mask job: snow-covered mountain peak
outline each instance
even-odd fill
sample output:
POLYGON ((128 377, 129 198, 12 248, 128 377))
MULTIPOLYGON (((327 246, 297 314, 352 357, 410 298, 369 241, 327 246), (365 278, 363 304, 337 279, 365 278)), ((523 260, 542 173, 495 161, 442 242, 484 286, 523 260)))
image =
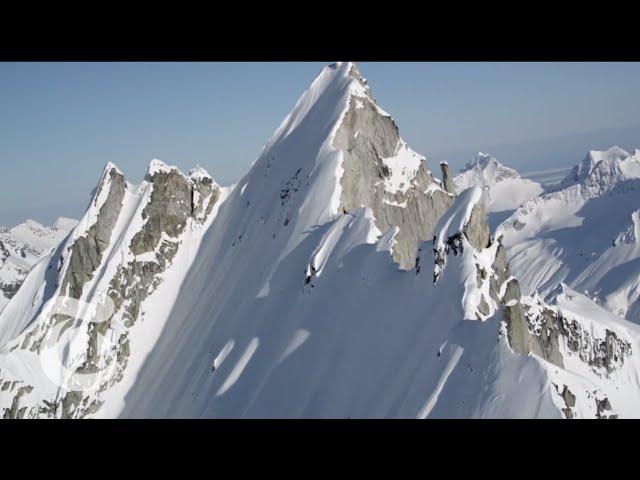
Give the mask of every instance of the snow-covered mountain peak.
POLYGON ((123 175, 122 171, 118 168, 116 164, 110 161, 109 162, 108 161, 103 169, 103 175, 108 172, 112 171, 112 170, 119 174, 123 175))
MULTIPOLYGON (((0 415, 8 418, 161 417, 606 417, 639 415, 640 330, 598 307, 593 297, 563 286, 550 305, 541 295, 523 296, 502 242, 510 233, 490 235, 486 203, 497 210, 524 190, 528 182, 487 154, 479 153, 466 171, 470 187, 456 191, 448 166, 442 163, 443 183, 432 177, 424 157, 409 149, 392 118, 378 107, 355 64, 343 61, 324 68, 276 131, 246 175, 231 189, 220 188, 203 168, 192 169, 187 175, 155 159, 142 182, 130 185, 114 164, 107 165, 84 216, 66 241, 35 265, 0 317, 0 415)), ((637 201, 633 232, 623 235, 625 241, 638 238, 637 201)), ((621 209, 595 207, 606 220, 621 209)), ((634 254, 636 241, 612 248, 634 254)), ((564 239, 575 218, 560 223, 564 239)), ((634 170, 634 162, 621 160, 620 171, 634 170)), ((526 228, 525 222, 512 224, 517 233, 526 228)), ((575 215, 561 204, 556 211, 575 215)))
POLYGON ((481 172, 488 182, 494 183, 507 178, 520 178, 519 173, 514 169, 508 167, 499 162, 494 156, 479 151, 474 157, 460 172, 460 175, 470 171, 481 172))
POLYGON ((636 150, 633 155, 615 145, 606 151, 590 151, 580 164, 576 165, 561 183, 560 190, 575 185, 581 185, 583 194, 589 197, 600 196, 616 188, 619 182, 640 179, 640 151, 636 150))
POLYGON ((501 212, 515 209, 528 199, 539 195, 542 191, 542 187, 537 183, 526 179, 522 179, 516 170, 504 165, 491 155, 479 151, 474 157, 460 172, 454 179, 455 188, 459 193, 475 185, 483 190, 483 198, 488 212, 501 212))
POLYGON ((577 167, 576 172, 578 177, 586 178, 600 162, 604 162, 607 164, 614 165, 618 162, 628 157, 629 153, 617 146, 614 146, 605 151, 590 150, 583 161, 577 167))
POLYGON ((206 169, 199 165, 189 170, 189 178, 193 180, 198 180, 207 179, 212 181, 217 184, 209 173, 206 169))
POLYGON ((353 63, 341 62, 323 68, 270 139, 248 173, 239 183, 230 200, 244 206, 252 205, 245 224, 238 227, 237 238, 246 236, 246 232, 258 225, 267 225, 273 237, 289 244, 279 250, 286 253, 293 249, 314 229, 335 220, 342 215, 366 207, 372 209, 377 228, 383 233, 397 225, 400 229, 394 249, 394 258, 406 269, 413 268, 418 243, 433 236, 435 221, 451 202, 452 196, 444 191, 440 182, 431 176, 424 157, 411 150, 401 137, 393 119, 376 104, 367 83, 353 63))
POLYGON ((331 129, 336 127, 335 123, 339 121, 340 115, 346 108, 351 95, 366 97, 368 93, 368 89, 364 84, 354 64, 350 62, 340 62, 324 67, 308 88, 300 97, 295 106, 276 131, 265 147, 267 150, 287 138, 291 132, 302 125, 306 118, 311 117, 318 120, 324 120, 326 129, 322 132, 326 135, 331 134, 331 129))
POLYGON ((178 167, 168 165, 164 162, 158 159, 152 159, 149 163, 147 171, 147 177, 149 178, 153 177, 157 173, 170 173, 173 171, 177 172, 184 176, 178 167))

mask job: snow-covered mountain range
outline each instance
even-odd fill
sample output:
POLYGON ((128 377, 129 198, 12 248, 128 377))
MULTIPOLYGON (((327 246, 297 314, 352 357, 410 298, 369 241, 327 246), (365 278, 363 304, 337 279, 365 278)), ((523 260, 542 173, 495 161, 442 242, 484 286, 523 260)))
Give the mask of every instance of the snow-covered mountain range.
MULTIPOLYGON (((106 166, 86 213, 64 242, 35 266, 0 316, 0 410, 6 418, 160 417, 465 418, 488 417, 569 418, 640 417, 640 327, 613 314, 591 298, 558 281, 548 295, 523 295, 516 265, 507 258, 515 246, 508 222, 492 235, 486 211, 503 211, 541 201, 535 186, 489 157, 477 157, 474 164, 454 180, 446 164, 441 165, 442 181, 431 174, 425 157, 413 151, 401 137, 393 118, 379 107, 354 63, 342 62, 324 68, 269 140, 245 176, 232 188, 219 187, 202 168, 185 174, 154 159, 143 182, 131 185, 114 164, 106 166)), ((529 278, 525 276, 524 291, 529 294, 529 278)), ((582 183, 582 169, 573 176, 582 183)))
POLYGON ((29 271, 40 258, 47 254, 61 242, 75 226, 77 221, 62 217, 57 219, 51 227, 46 227, 33 220, 29 220, 10 229, 0 227, 0 313, 9 301, 17 292, 29 271))
POLYGON ((499 229, 508 250, 512 269, 519 279, 526 294, 536 291, 543 297, 548 296, 560 282, 564 282, 581 292, 585 292, 612 313, 640 324, 640 262, 640 251, 637 243, 639 222, 640 184, 640 151, 630 154, 615 146, 604 152, 591 151, 580 164, 575 167, 557 190, 525 202, 499 229))

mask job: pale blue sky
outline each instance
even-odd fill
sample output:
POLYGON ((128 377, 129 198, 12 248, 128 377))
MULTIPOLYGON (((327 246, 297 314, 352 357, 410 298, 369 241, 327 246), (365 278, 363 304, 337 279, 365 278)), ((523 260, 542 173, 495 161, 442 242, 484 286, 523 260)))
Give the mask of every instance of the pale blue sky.
MULTIPOLYGON (((324 64, 320 63, 0 63, 0 225, 13 225, 28 217, 48 223, 61 214, 79 218, 106 161, 114 161, 133 183, 142 179, 149 161, 155 157, 186 170, 196 164, 204 165, 219 183, 230 184, 239 179, 259 153, 262 146, 324 64)), ((640 145, 640 63, 361 63, 360 67, 380 105, 394 116, 406 141, 416 150, 435 160, 449 160, 456 171, 477 150, 488 150, 505 163, 526 172, 578 163, 589 148, 605 148, 616 142, 627 149, 640 145)))

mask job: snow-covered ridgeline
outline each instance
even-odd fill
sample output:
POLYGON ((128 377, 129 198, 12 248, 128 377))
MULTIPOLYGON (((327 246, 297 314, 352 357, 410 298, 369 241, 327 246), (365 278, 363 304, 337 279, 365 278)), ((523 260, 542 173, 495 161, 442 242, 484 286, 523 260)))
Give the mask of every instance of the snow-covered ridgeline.
MULTIPOLYGON (((431 175, 423 157, 407 148, 390 116, 375 105, 366 82, 352 63, 340 63, 325 67, 266 145, 251 169, 233 189, 219 188, 201 168, 186 175, 156 160, 151 163, 145 182, 131 186, 114 166, 108 166, 88 210, 71 240, 36 267, 9 306, 14 313, 0 316, 0 328, 10 339, 0 350, 0 407, 6 417, 464 417, 569 417, 640 416, 637 373, 638 343, 635 327, 605 315, 592 299, 566 289, 547 299, 524 296, 506 258, 502 235, 490 236, 481 184, 454 195, 447 169, 447 187, 431 175), (87 303, 108 299, 114 304, 106 322, 80 325, 59 309, 62 297, 87 303), (70 346, 61 360, 51 355, 50 340, 59 336, 57 347, 70 346), (93 382, 94 388, 70 389, 70 379, 93 382), (51 381, 57 367, 62 373, 62 384, 51 381)), ((509 180, 490 159, 477 161, 502 182, 509 180)))
POLYGON ((503 234, 513 271, 518 276, 526 294, 537 290, 545 298, 561 281, 580 291, 585 291, 613 313, 634 321, 639 321, 637 302, 640 292, 635 272, 640 252, 635 237, 637 205, 640 200, 640 154, 631 155, 615 146, 604 152, 590 152, 563 183, 564 187, 524 203, 499 229, 503 234))
POLYGON ((96 411, 102 404, 104 391, 132 379, 160 331, 183 278, 193 260, 203 234, 215 216, 219 202, 227 194, 201 169, 186 177, 176 169, 153 160, 146 178, 139 186, 126 183, 121 172, 112 164, 107 165, 86 213, 63 246, 41 262, 42 267, 33 271, 18 294, 0 317, 0 332, 3 336, 0 357, 0 378, 11 387, 0 397, 7 417, 32 416, 81 417, 96 411), (28 372, 39 371, 52 336, 64 333, 68 342, 67 353, 57 361, 60 365, 60 371, 48 369, 36 376, 28 372), (109 313, 102 323, 87 321, 84 305, 96 305, 109 313), (80 393, 72 388, 71 379, 91 379, 96 384, 80 393), (145 316, 151 314, 152 322, 143 322, 145 316), (80 305, 70 312, 68 305, 80 305), (80 323, 72 322, 79 315, 80 323))

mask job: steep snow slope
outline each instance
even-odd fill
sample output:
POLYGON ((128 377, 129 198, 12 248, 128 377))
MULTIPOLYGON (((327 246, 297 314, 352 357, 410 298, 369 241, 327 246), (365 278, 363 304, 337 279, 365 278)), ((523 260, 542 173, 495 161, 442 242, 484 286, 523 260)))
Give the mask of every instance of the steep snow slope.
POLYGON ((483 198, 488 212, 499 212, 515 210, 525 201, 542 193, 542 187, 534 181, 521 178, 519 173, 515 170, 505 166, 496 160, 493 156, 479 152, 472 161, 467 164, 454 179, 455 188, 459 192, 478 185, 483 191, 483 198))
POLYGON ((605 152, 590 152, 562 183, 563 188, 528 201, 500 227, 514 274, 519 278, 525 293, 539 292, 545 298, 561 281, 581 292, 588 291, 591 296, 613 313, 638 323, 640 318, 638 267, 640 263, 640 251, 637 244, 638 208, 640 201, 640 150, 631 155, 616 146, 605 152))
POLYGON ((187 177, 159 162, 152 162, 145 182, 131 186, 113 164, 107 167, 89 209, 66 243, 35 269, 0 317, 0 334, 7 338, 0 351, 0 405, 6 417, 465 417, 583 417, 640 416, 637 328, 602 311, 593 301, 567 289, 547 301, 521 295, 517 279, 511 273, 500 237, 490 237, 482 191, 476 186, 454 195, 447 167, 443 166, 444 184, 431 176, 424 159, 403 142, 391 117, 377 106, 365 81, 351 62, 325 67, 272 137, 245 177, 230 192, 219 188, 201 171, 187 177))
POLYGON ((153 345, 189 266, 193 260, 203 233, 215 215, 221 199, 225 194, 201 168, 187 176, 155 159, 150 165, 145 181, 138 185, 130 185, 114 164, 107 165, 86 213, 64 243, 40 261, 27 277, 22 287, 0 316, 0 404, 5 418, 43 417, 83 417, 95 412, 102 406, 104 391, 131 382, 139 365, 153 345))
POLYGON ((24 223, 10 229, 0 228, 0 313, 9 301, 17 292, 29 271, 40 258, 47 254, 61 242, 75 226, 77 222, 71 219, 61 217, 50 227, 46 227, 33 220, 28 220, 24 223))
MULTIPOLYGON (((500 334, 496 312, 499 300, 490 294, 490 272, 499 244, 477 251, 469 239, 489 242, 487 228, 472 231, 474 207, 481 194, 473 191, 460 197, 452 209, 438 222, 438 256, 449 257, 434 286, 435 255, 432 240, 421 245, 420 273, 401 271, 391 262, 388 237, 373 240, 377 232, 368 208, 345 214, 319 228, 275 270, 268 294, 262 292, 260 275, 241 277, 241 288, 232 270, 220 273, 212 266, 220 263, 207 255, 217 233, 216 225, 232 202, 226 202, 203 245, 201 262, 194 264, 166 327, 125 400, 123 416, 192 417, 403 417, 560 416, 543 367, 535 359, 513 354, 500 334), (304 282, 302 265, 316 265, 316 275, 304 282), (486 279, 479 288, 477 264, 485 268, 486 279), (531 381, 517 387, 523 376, 531 381), (448 247, 457 241, 456 254, 448 247)), ((258 265, 264 256, 254 255, 240 244, 235 257, 251 256, 258 265)))
MULTIPOLYGON (((384 170, 373 156, 361 168, 377 167, 378 178, 361 175, 362 186, 343 177, 351 171, 338 168, 346 153, 318 148, 329 143, 323 136, 341 130, 332 123, 348 117, 335 113, 336 102, 344 112, 351 101, 359 105, 362 82, 349 63, 326 68, 269 143, 260 158, 221 208, 190 271, 163 332, 119 410, 101 409, 100 416, 148 417, 564 417, 568 407, 574 417, 614 414, 639 416, 638 408, 609 405, 609 410, 597 409, 593 392, 552 376, 552 372, 564 372, 563 359, 576 351, 576 372, 588 360, 587 346, 578 345, 569 353, 560 347, 550 355, 538 346, 537 318, 522 306, 529 298, 522 297, 509 271, 500 241, 490 238, 480 190, 473 188, 462 193, 444 213, 433 212, 410 221, 426 223, 437 216, 432 239, 420 244, 413 272, 397 268, 390 257, 406 224, 382 224, 375 212, 380 205, 360 202, 361 209, 326 209, 356 192, 386 186, 384 170), (307 106, 303 120, 296 119, 300 106, 323 99, 335 108, 307 106), (565 385, 580 402, 567 407, 565 385), (332 128, 297 130, 310 121, 332 128), (298 179, 308 171, 315 172, 300 183, 298 179), (336 94, 352 89, 351 98, 336 94), (295 129, 287 127, 295 117, 295 129), (516 351, 508 345, 512 336, 516 351)), ((638 398, 638 380, 629 379, 623 389, 628 398, 638 398)), ((598 387, 597 400, 604 404, 608 390, 598 387)), ((441 193, 442 186, 435 182, 424 191, 441 193)), ((569 335, 563 331, 555 335, 561 345, 569 335)), ((363 135, 367 130, 356 129, 350 138, 363 135)), ((628 351, 638 351, 637 338, 628 351)))

